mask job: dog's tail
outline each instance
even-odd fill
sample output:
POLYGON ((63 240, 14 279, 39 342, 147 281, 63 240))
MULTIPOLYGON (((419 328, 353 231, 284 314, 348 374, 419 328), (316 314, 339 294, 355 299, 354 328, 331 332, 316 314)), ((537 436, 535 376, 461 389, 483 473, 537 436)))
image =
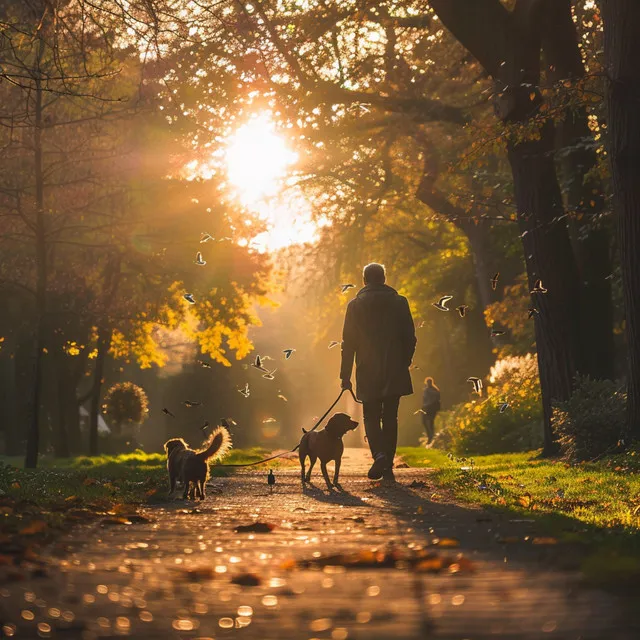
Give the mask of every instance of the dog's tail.
POLYGON ((201 460, 206 461, 213 457, 220 458, 224 456, 231 448, 232 444, 230 435, 227 429, 220 426, 213 431, 206 444, 207 447, 197 452, 196 456, 201 460))

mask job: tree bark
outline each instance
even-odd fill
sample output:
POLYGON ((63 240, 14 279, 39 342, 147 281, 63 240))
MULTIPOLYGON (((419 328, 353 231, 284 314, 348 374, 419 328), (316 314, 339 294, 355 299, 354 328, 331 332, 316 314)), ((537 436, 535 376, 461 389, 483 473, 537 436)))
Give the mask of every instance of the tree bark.
MULTIPOLYGON (((587 110, 583 105, 574 105, 570 103, 557 125, 557 146, 560 172, 562 177, 568 211, 572 214, 569 220, 573 244, 582 283, 580 301, 580 340, 579 359, 576 364, 579 372, 595 379, 613 379, 615 368, 615 354, 613 329, 614 319, 610 276, 612 272, 611 237, 608 226, 602 218, 605 202, 605 190, 601 178, 593 170, 598 163, 593 135, 588 125, 587 110)), ((542 46, 547 67, 547 77, 554 83, 568 80, 573 82, 582 80, 586 74, 580 51, 577 31, 572 17, 570 0, 545 0, 543 15, 544 22, 542 46)))
POLYGON ((604 43, 606 68, 608 84, 607 89, 609 149, 614 189, 614 204, 618 218, 620 251, 625 309, 626 333, 628 357, 628 396, 626 429, 629 436, 636 439, 640 438, 640 250, 640 180, 640 97, 640 3, 636 0, 601 0, 604 23, 604 43))
POLYGON ((98 418, 100 414, 100 400, 104 374, 104 367, 106 358, 111 342, 113 330, 102 327, 99 333, 97 350, 98 348, 94 373, 94 379, 90 397, 89 448, 89 455, 93 456, 98 455, 98 418))

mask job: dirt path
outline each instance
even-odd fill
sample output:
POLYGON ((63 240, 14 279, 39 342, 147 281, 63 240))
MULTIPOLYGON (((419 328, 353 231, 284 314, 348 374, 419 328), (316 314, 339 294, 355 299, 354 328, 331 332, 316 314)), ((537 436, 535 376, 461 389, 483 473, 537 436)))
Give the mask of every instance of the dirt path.
POLYGON ((107 526, 95 524, 78 528, 52 550, 49 577, 0 586, 0 596, 5 634, 20 638, 48 637, 86 640, 126 636, 149 639, 240 638, 267 640, 304 639, 470 638, 627 639, 640 637, 640 627, 629 624, 623 597, 584 588, 571 567, 571 554, 555 545, 503 544, 496 537, 535 535, 530 523, 496 519, 479 510, 454 504, 431 482, 428 470, 398 469, 396 486, 380 486, 365 479, 368 459, 363 450, 349 449, 343 459, 342 484, 346 493, 329 495, 317 469, 313 488, 302 494, 297 470, 278 472, 275 492, 269 493, 265 472, 251 472, 214 480, 205 503, 172 502, 143 511, 150 523, 107 526), (430 543, 434 537, 459 539, 460 549, 435 549, 452 555, 460 551, 473 563, 473 572, 414 573, 405 564, 393 569, 357 570, 340 566, 286 570, 286 565, 327 555, 384 548, 391 544, 409 554, 430 543), (235 534, 234 528, 257 519, 278 525, 271 534, 235 534), (258 586, 240 586, 231 581, 249 571, 261 582, 258 586))

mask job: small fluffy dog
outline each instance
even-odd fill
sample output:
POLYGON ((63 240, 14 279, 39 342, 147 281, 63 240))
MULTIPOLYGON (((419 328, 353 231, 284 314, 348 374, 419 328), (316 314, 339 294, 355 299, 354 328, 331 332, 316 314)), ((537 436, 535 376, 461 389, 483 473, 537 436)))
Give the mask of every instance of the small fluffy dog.
POLYGON ((170 496, 175 491, 176 481, 180 479, 184 484, 183 500, 195 496, 204 501, 205 495, 205 484, 209 475, 209 466, 208 461, 212 458, 221 458, 231 449, 231 438, 229 432, 223 427, 219 427, 212 432, 204 449, 196 451, 188 447, 187 443, 181 438, 174 438, 165 443, 164 448, 167 455, 167 466, 170 483, 170 496))
POLYGON ((301 467, 301 478, 303 486, 310 481, 311 473, 317 459, 320 458, 321 470, 329 491, 334 487, 342 489, 339 483, 339 473, 344 447, 342 439, 346 433, 357 428, 358 422, 352 420, 350 416, 344 413, 336 413, 331 418, 323 430, 305 433, 301 440, 299 448, 299 456, 301 467), (333 485, 330 481, 327 469, 327 463, 332 460, 335 462, 333 485), (305 465, 307 456, 310 460, 310 469, 305 474, 305 465))

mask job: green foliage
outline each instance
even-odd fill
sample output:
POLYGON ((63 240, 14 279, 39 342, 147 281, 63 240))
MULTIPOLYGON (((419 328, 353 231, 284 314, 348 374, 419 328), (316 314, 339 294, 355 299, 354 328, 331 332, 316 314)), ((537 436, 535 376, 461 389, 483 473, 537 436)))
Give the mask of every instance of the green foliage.
POLYGON ((439 414, 438 432, 434 443, 436 447, 443 448, 462 454, 483 454, 524 451, 540 446, 542 442, 542 408, 536 356, 528 355, 510 357, 497 361, 490 371, 489 385, 485 389, 486 397, 477 397, 439 414), (508 402, 507 409, 500 410, 508 402))
MULTIPOLYGON (((563 518, 545 520, 557 532, 575 529, 575 525, 569 527, 565 517, 578 520, 585 524, 606 529, 614 529, 637 536, 640 531, 640 513, 638 496, 640 492, 639 457, 637 450, 630 450, 623 454, 594 463, 568 465, 563 461, 539 458, 538 451, 473 457, 472 470, 463 470, 458 462, 449 460, 443 455, 433 455, 433 451, 415 448, 399 448, 399 454, 414 467, 428 467, 437 469, 436 478, 443 484, 455 490, 457 496, 469 501, 495 505, 526 514, 531 518, 554 514, 563 518), (483 485, 475 482, 474 477, 488 477, 500 491, 488 492, 483 485)), ((588 532, 581 526, 580 531, 588 532)))
POLYGON ((139 425, 146 419, 148 412, 148 401, 145 391, 140 387, 130 382, 114 384, 108 391, 104 399, 103 407, 103 411, 107 419, 110 423, 119 427, 126 425, 139 425))
POLYGON ((564 402, 557 402, 553 409, 554 426, 565 458, 571 461, 579 461, 590 460, 613 450, 621 438, 625 424, 626 393, 620 383, 607 380, 594 380, 588 377, 576 377, 574 390, 570 399, 564 402))

